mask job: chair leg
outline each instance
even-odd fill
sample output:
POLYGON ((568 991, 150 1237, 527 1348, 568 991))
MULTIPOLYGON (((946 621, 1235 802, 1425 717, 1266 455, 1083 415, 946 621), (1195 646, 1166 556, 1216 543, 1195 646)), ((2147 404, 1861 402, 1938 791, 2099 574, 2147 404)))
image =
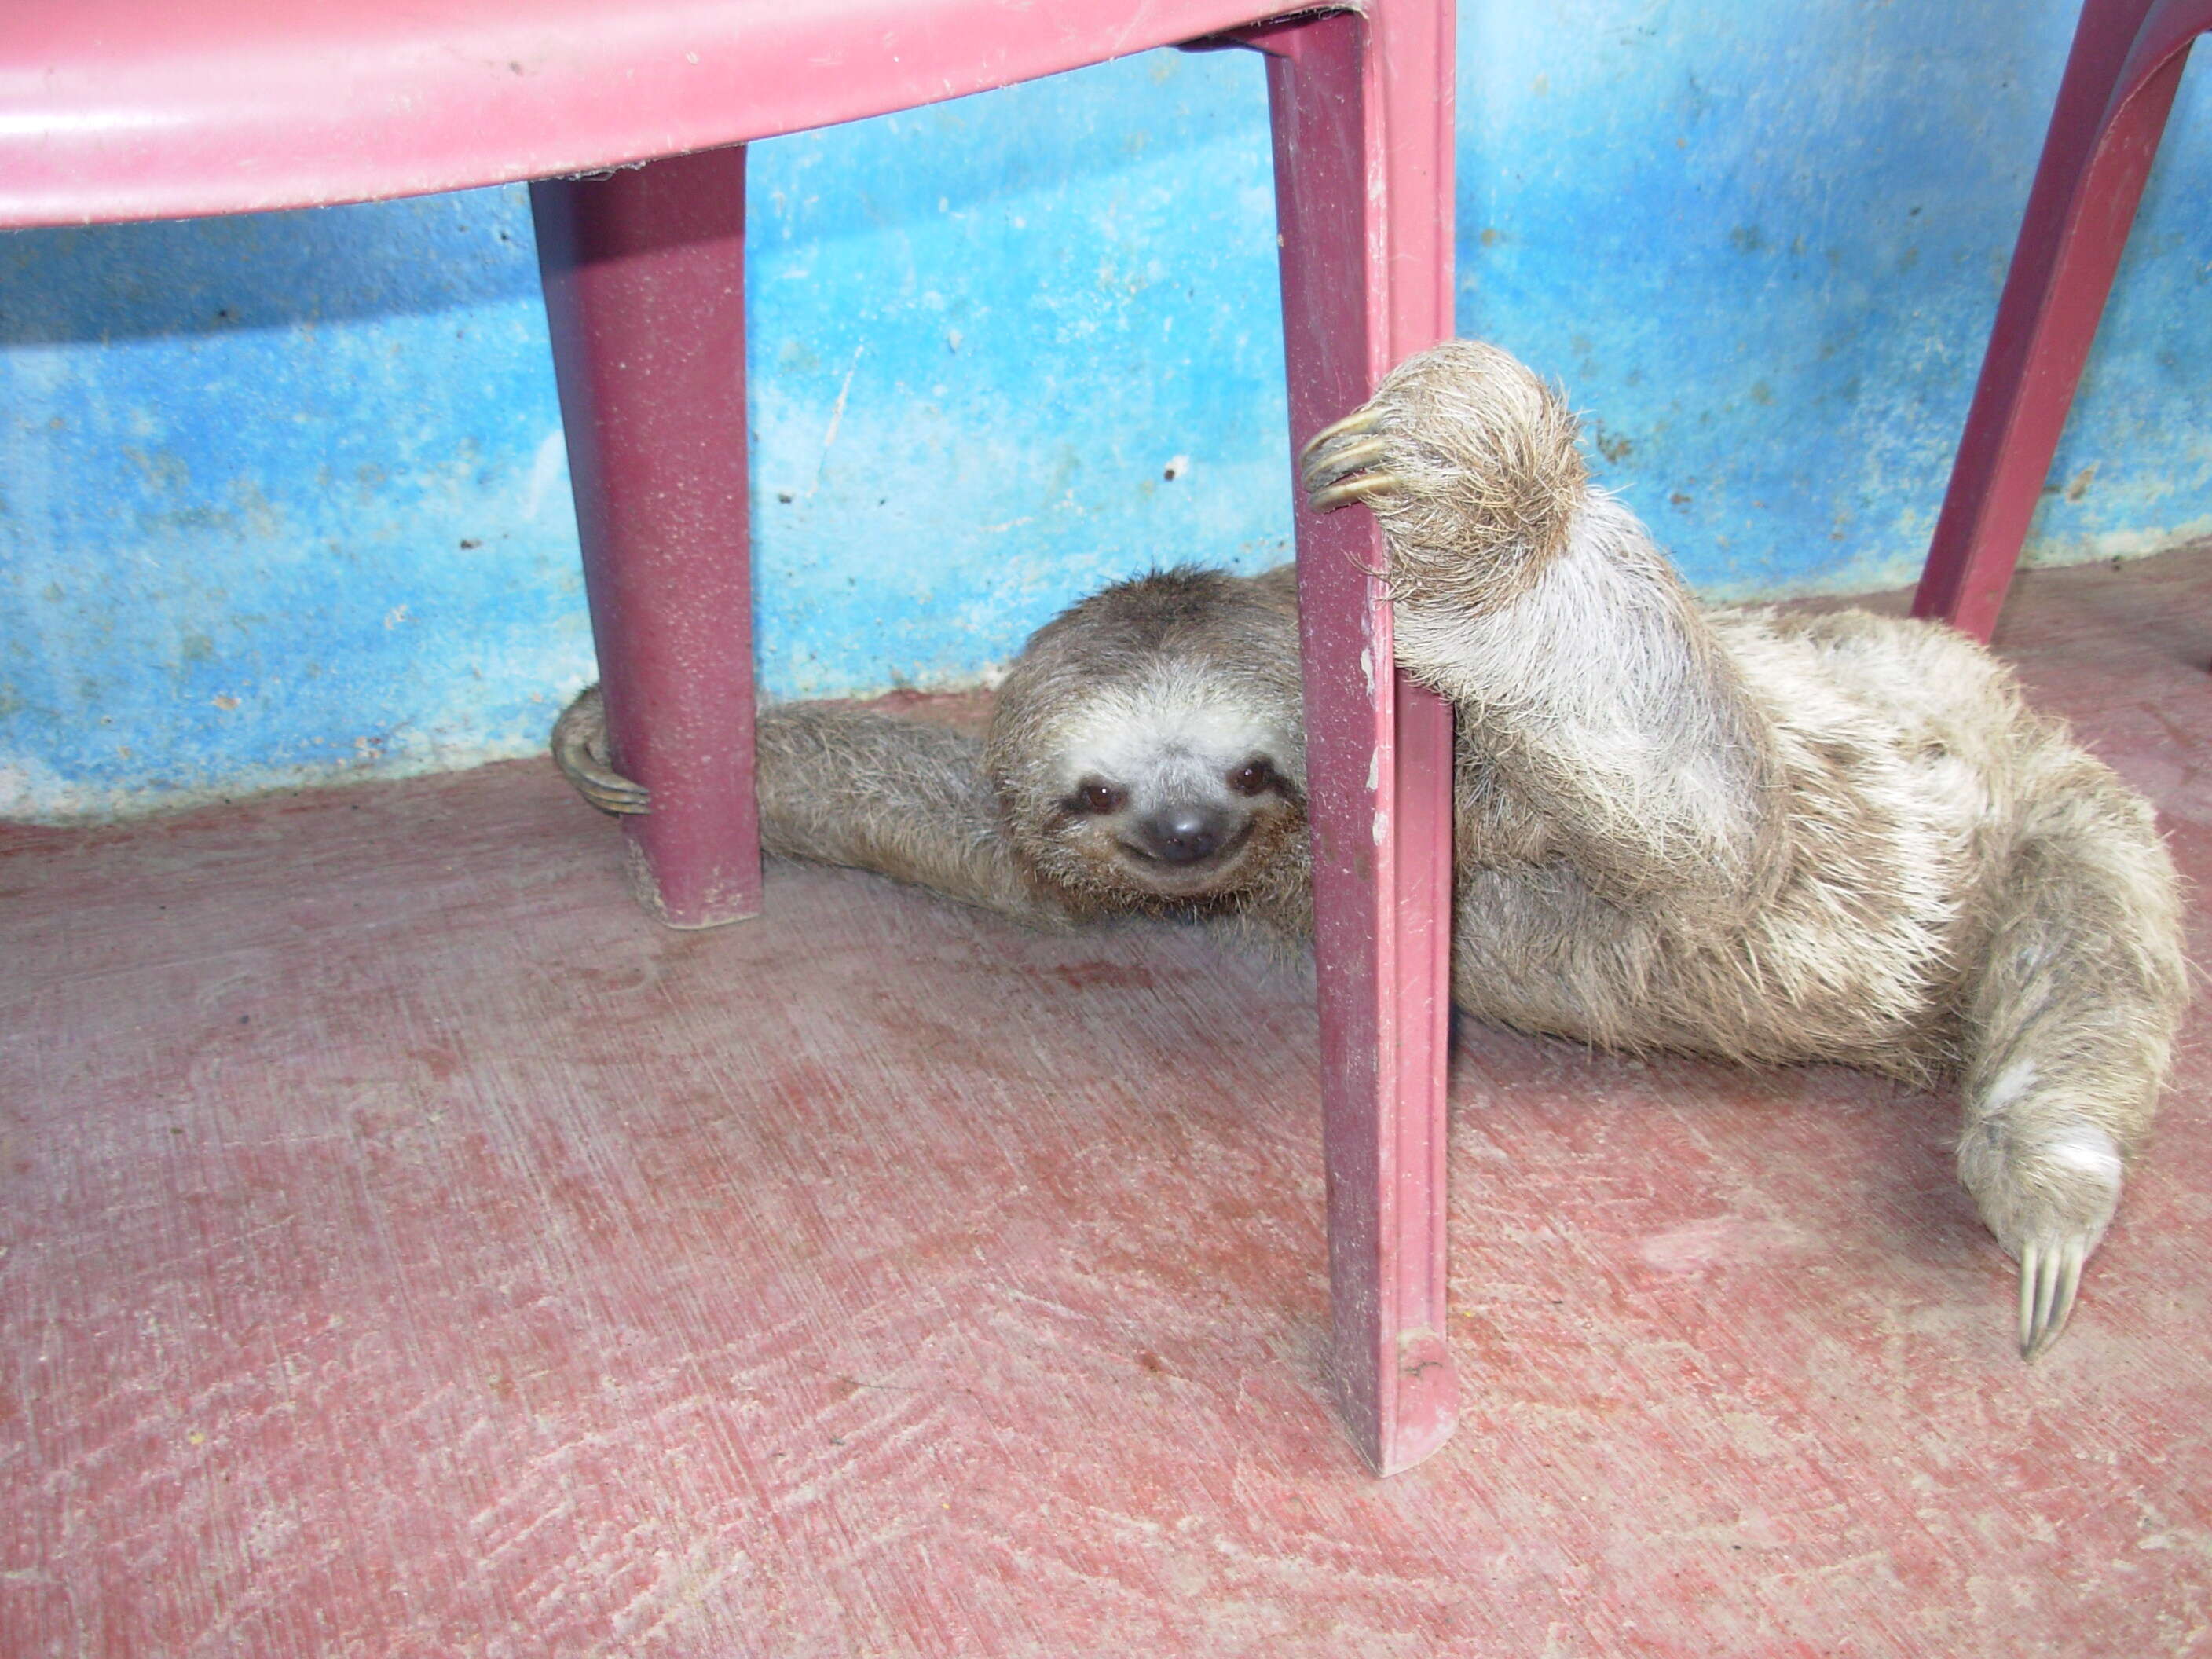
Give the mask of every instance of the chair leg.
POLYGON ((1942 619, 1985 641, 1991 635, 2045 479, 2185 63, 2188 37, 2159 42, 2160 7, 2147 0, 2087 0, 1912 613, 1942 619), (2163 43, 2164 55, 2142 50, 2163 43))
MULTIPOLYGON (((1448 1046, 1452 744, 1449 706, 1393 672, 1392 623, 1379 527, 1364 511, 1317 517, 1301 507, 1297 520, 1311 816, 1336 1388, 1356 1443, 1380 1474, 1400 1472, 1437 1449, 1456 1425, 1457 1385, 1446 1349, 1444 1067, 1448 1046)), ((1371 0, 1364 14, 1339 13, 1242 36, 1269 54, 1292 448, 1364 400, 1390 365, 1452 331, 1452 8, 1423 0, 1371 0)))
POLYGON ((762 892, 756 803, 744 316, 744 151, 738 147, 653 162, 596 178, 536 183, 532 198, 590 604, 616 764, 652 792, 651 814, 625 820, 633 886, 647 910, 673 927, 704 927, 758 914, 762 892))

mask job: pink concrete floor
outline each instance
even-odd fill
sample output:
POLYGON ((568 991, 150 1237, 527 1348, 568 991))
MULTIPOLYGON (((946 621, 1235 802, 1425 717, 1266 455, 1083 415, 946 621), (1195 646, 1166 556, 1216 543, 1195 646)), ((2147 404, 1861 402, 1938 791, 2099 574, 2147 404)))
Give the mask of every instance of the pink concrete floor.
MULTIPOLYGON (((2173 1655, 2212 1650, 2212 1176, 2200 1021, 2156 1140, 2063 1345, 2031 1370, 2011 1345, 2012 1275, 1950 1178, 1951 1105, 1835 1069, 1749 1073, 1684 1060, 1642 1064, 1469 1026, 1453 1081, 1454 1339, 1469 1407, 1460 1436, 1428 1465, 1387 1483, 1359 1468, 1328 1415, 1313 1024, 1304 975, 1155 927, 1043 939, 854 873, 774 870, 768 917, 704 935, 657 931, 623 895, 615 835, 538 763, 323 793, 87 832, 0 832, 0 1651, 15 1656, 733 1656, 2173 1655)), ((2160 803, 2184 867, 2212 875, 2212 554, 2028 577, 2003 636, 2039 696, 2160 803)))

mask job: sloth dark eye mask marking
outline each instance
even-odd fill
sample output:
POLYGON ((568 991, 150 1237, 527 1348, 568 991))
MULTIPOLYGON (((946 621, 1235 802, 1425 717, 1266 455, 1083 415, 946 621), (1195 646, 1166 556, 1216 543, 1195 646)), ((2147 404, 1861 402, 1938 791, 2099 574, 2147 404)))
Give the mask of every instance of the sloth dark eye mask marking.
POLYGON ((1101 816, 1119 811, 1126 803, 1126 793, 1099 780, 1092 779, 1081 783, 1063 804, 1067 810, 1079 814, 1101 816))
POLYGON ((1272 763, 1266 757, 1255 757, 1231 772, 1227 778, 1228 786, 1237 793, 1248 796, 1258 796, 1276 787, 1279 780, 1272 763))

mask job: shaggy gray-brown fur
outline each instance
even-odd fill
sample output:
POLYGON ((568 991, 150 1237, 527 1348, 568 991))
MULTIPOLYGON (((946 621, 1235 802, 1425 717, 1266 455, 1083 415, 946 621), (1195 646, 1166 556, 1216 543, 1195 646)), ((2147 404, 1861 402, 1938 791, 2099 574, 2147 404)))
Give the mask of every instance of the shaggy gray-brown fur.
MULTIPOLYGON (((1309 447, 1306 481, 1322 508, 1364 500, 1384 525, 1401 665, 1451 700, 1458 715, 1454 997, 1472 1015, 1620 1048, 1676 1048, 1753 1062, 1841 1060, 1920 1083, 1954 1076, 1965 1092, 1960 1176, 2000 1243, 2021 1261, 2020 1340, 2031 1356, 2057 1336, 2151 1118, 2186 994, 2176 881, 2146 803, 2022 702, 2000 665, 1948 629, 1854 613, 1700 612, 1637 520, 1588 483, 1571 415, 1538 378, 1495 347, 1454 341, 1402 364, 1370 402, 1309 447)), ((1005 683, 985 744, 920 723, 803 703, 763 713, 759 744, 763 830, 771 852, 872 869, 1043 926, 1129 910, 1184 912, 1304 938, 1310 923, 1294 585, 1287 568, 1253 578, 1176 570, 1106 589, 1040 629, 1005 683)), ((586 692, 556 729, 556 757, 586 795, 611 810, 643 810, 643 795, 610 767, 596 692, 586 692)))

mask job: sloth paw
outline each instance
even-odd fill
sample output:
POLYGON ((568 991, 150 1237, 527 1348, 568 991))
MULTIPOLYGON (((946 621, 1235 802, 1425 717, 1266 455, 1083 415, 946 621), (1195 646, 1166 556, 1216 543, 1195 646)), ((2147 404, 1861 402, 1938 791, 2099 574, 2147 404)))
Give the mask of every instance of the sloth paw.
POLYGON ((650 812, 650 792, 612 769, 607 737, 604 703, 599 687, 592 686, 580 694, 559 717, 551 738, 551 754, 556 766, 588 803, 601 811, 617 815, 640 815, 650 812))
POLYGON ((2098 1245, 2116 1211, 2122 1185, 2123 1159, 2113 1137, 2092 1123, 2075 1120, 2057 1133, 2026 1144, 1999 1123, 1970 1133, 1961 1148, 1960 1173, 1985 1222, 2006 1249, 2019 1260, 2018 1334, 2022 1357, 2032 1361, 2048 1350, 2063 1332, 2073 1309, 2085 1263, 2098 1245))
POLYGON ((1449 341, 1408 359, 1387 376, 1368 403, 1316 435, 1301 453, 1301 480, 1313 510, 1324 513, 1357 501, 1369 505, 1383 522, 1396 599, 1480 611, 1503 602, 1566 546, 1570 527, 1588 495, 1573 417, 1548 386, 1507 353, 1480 342, 1449 341))

